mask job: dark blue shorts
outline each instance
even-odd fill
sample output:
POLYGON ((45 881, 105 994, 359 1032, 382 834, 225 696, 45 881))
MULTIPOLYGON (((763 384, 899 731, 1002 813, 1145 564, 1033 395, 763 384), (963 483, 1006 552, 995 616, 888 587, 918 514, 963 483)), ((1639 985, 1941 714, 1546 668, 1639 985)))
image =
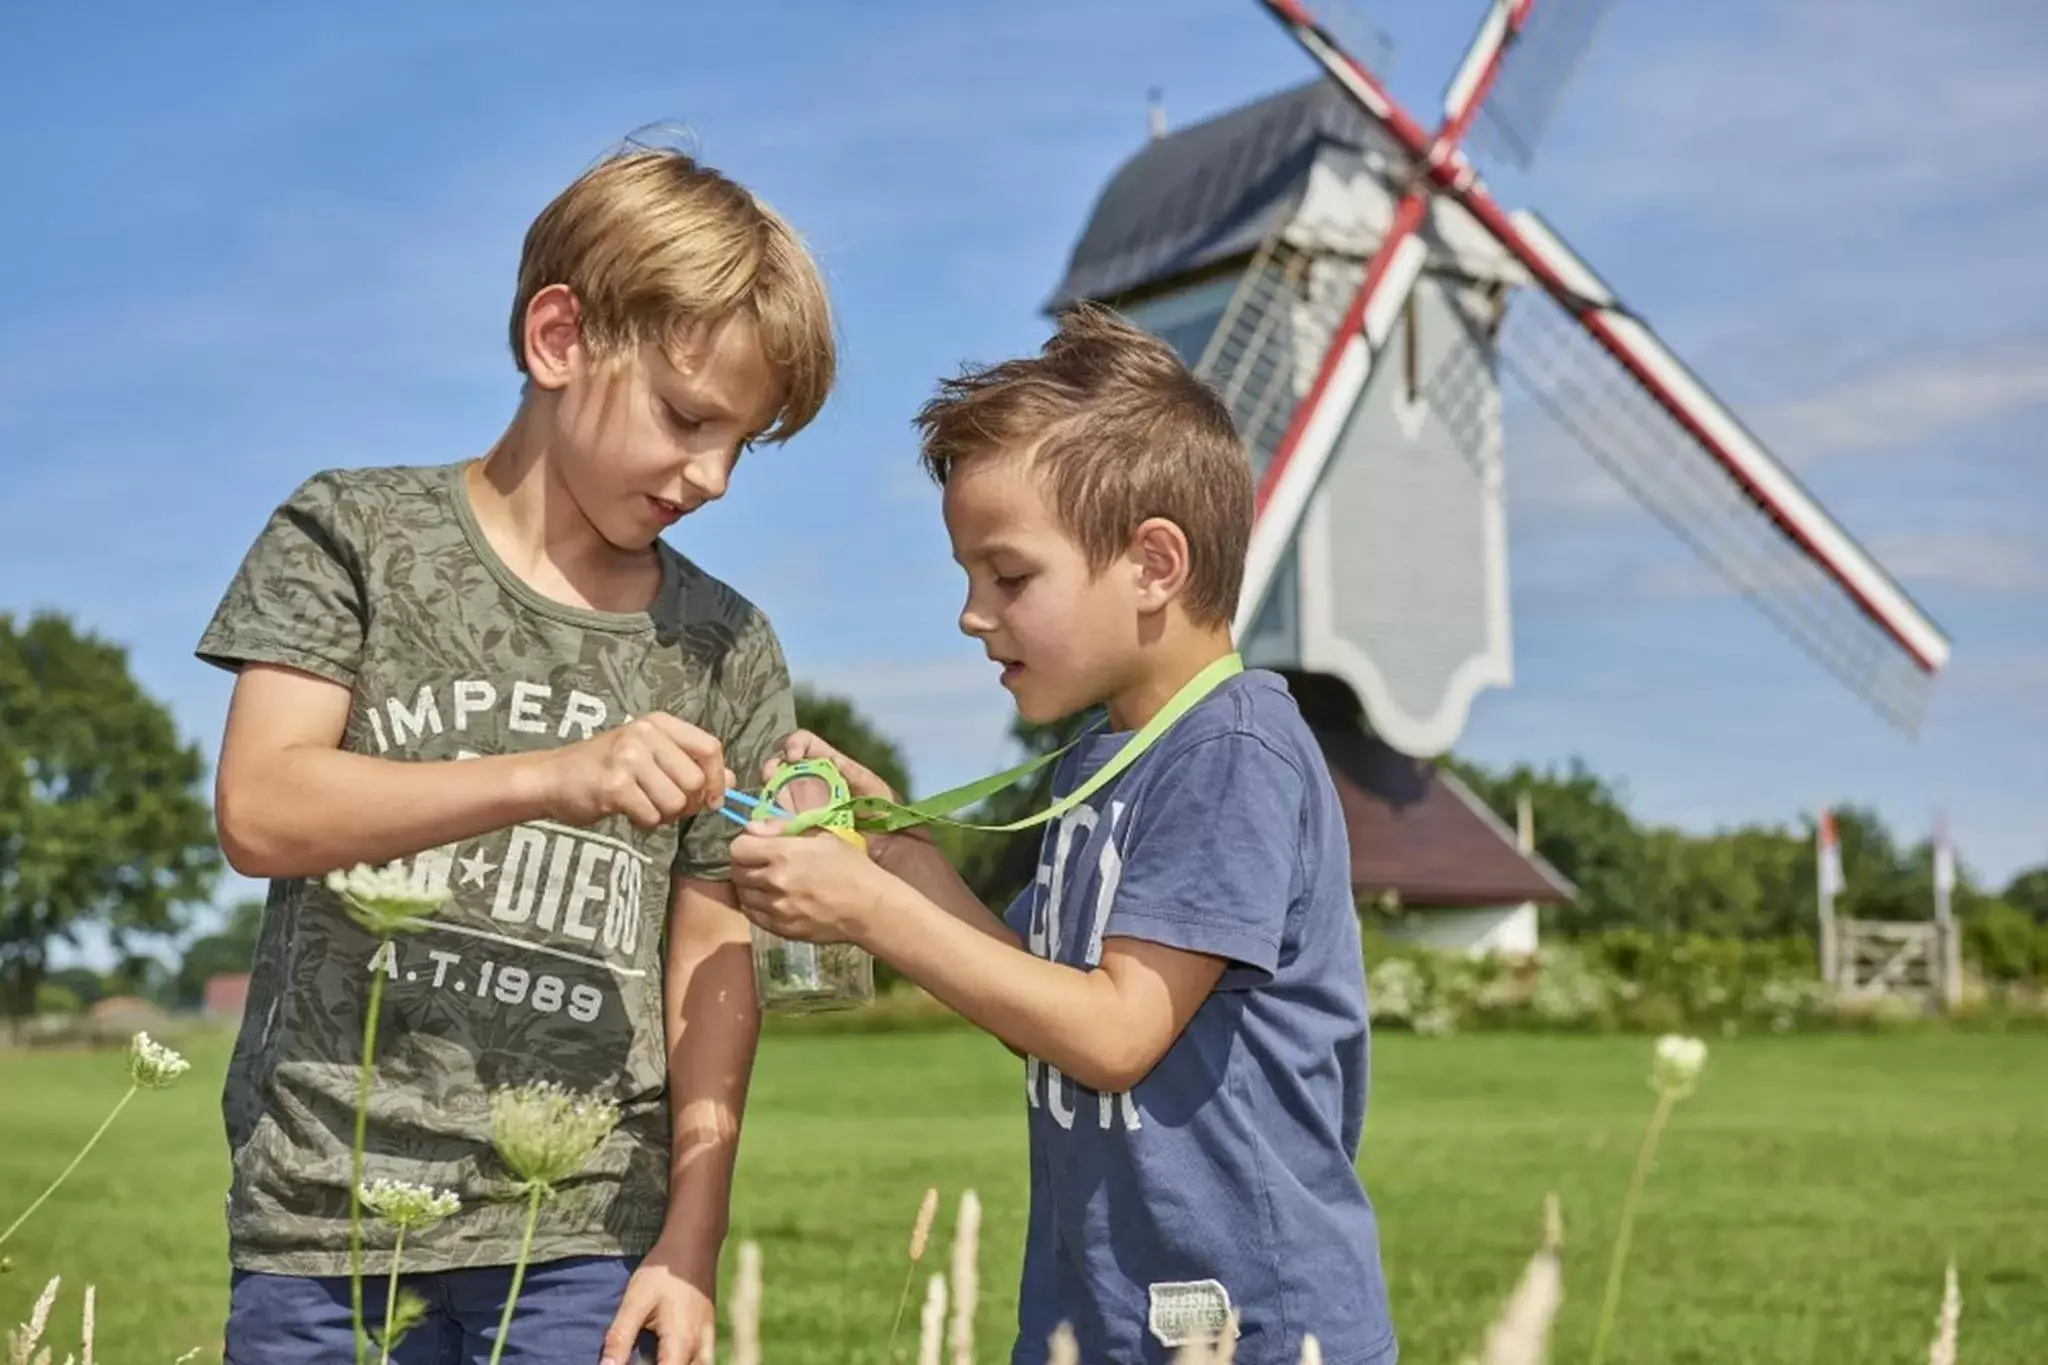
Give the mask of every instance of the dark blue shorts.
MULTIPOLYGON (((354 1359, 350 1277, 307 1277, 234 1271, 225 1334, 224 1365, 349 1365, 354 1359)), ((582 1257, 530 1265, 513 1318, 502 1365, 597 1365, 603 1341, 637 1261, 612 1257, 582 1257)), ((401 1287, 425 1300, 426 1317, 402 1338, 392 1358, 396 1365, 484 1365, 488 1360, 511 1279, 512 1267, 496 1266, 401 1276, 401 1287)), ((365 1321, 373 1334, 382 1331, 388 1281, 382 1274, 364 1276, 365 1321)), ((657 1355, 653 1336, 644 1334, 629 1365, 651 1365, 657 1355)))

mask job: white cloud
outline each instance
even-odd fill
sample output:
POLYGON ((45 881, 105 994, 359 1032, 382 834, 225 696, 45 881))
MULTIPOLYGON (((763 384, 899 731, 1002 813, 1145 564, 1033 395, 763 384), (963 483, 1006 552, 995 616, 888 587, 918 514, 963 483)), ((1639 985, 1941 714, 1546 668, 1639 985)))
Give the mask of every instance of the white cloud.
POLYGON ((2029 338, 1970 348, 1930 347, 1905 355, 1810 396, 1769 406, 1757 412, 1757 427, 1771 432, 1772 442, 1788 460, 1801 463, 1836 454, 1917 446, 2048 404, 2048 338, 2029 338))

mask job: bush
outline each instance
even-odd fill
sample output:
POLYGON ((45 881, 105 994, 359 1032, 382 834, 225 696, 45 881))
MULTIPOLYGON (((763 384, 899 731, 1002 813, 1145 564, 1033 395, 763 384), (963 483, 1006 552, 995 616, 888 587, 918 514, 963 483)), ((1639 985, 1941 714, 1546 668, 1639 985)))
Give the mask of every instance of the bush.
POLYGON ((40 1015, 56 1015, 71 1016, 79 1014, 83 1008, 83 1004, 77 992, 66 985, 45 981, 37 986, 34 1001, 34 1013, 40 1015))

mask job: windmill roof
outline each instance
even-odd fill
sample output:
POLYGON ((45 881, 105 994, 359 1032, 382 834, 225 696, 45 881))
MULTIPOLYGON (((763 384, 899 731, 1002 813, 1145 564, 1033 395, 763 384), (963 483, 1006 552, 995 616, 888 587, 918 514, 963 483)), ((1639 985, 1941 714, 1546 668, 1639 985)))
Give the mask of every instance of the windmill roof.
MULTIPOLYGON (((1069 259, 1064 277, 1044 306, 1050 313, 1081 299, 1111 300, 1249 253, 1277 226, 1298 246, 1358 258, 1375 250, 1397 207, 1404 155, 1332 82, 1322 79, 1286 89, 1149 142, 1122 164, 1103 189, 1069 259)), ((1420 231, 1435 263, 1468 277, 1521 282, 1521 269, 1461 207, 1440 195, 1432 195, 1420 231)))
POLYGON ((1045 306, 1051 311, 1082 299, 1104 299, 1253 250, 1276 222, 1292 212, 1318 153, 1329 145, 1356 150, 1379 145, 1380 137, 1337 87, 1320 78, 1178 130, 1149 143, 1122 164, 1104 188, 1070 258, 1066 275, 1045 306))

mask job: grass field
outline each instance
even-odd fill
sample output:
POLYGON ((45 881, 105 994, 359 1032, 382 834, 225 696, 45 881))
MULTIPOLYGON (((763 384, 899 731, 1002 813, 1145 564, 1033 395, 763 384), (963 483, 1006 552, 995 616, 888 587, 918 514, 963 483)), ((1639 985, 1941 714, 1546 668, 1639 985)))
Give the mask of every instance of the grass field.
MULTIPOLYGON (((1963 1362, 2048 1361, 2048 1039, 2037 1035, 1740 1038, 1715 1044, 1699 1094, 1678 1107, 1642 1208, 1612 1359, 1617 1362, 1900 1362, 1924 1360, 1947 1257, 1955 1255, 1964 1280, 1963 1362)), ((738 1182, 735 1233, 762 1243, 767 1284, 763 1332, 770 1361, 874 1362, 897 1302, 907 1228, 925 1185, 937 1182, 947 1199, 930 1266, 943 1266, 954 1198, 971 1184, 984 1199, 982 1359, 1005 1359, 1025 1198, 1018 1066, 999 1047, 967 1032, 770 1038, 763 1051, 738 1182)), ((1363 1170, 1381 1214, 1388 1274, 1406 1362, 1455 1362, 1473 1346, 1531 1250, 1545 1190, 1561 1195, 1566 1223, 1566 1298, 1554 1359, 1584 1358, 1600 1293, 1607 1246, 1650 1099, 1646 1039, 1478 1035, 1440 1040, 1381 1037, 1363 1170)), ((216 1105, 225 1046, 194 1050, 195 1071, 170 1092, 141 1095, 75 1178, 6 1248, 17 1268, 0 1281, 0 1323, 17 1323, 50 1272, 65 1273, 70 1322, 83 1281, 100 1285, 100 1360, 148 1365, 200 1344, 217 1351, 225 1272, 220 1212, 226 1167, 216 1105)), ((125 1086, 120 1056, 0 1056, 0 1226, 67 1160, 125 1086)))

